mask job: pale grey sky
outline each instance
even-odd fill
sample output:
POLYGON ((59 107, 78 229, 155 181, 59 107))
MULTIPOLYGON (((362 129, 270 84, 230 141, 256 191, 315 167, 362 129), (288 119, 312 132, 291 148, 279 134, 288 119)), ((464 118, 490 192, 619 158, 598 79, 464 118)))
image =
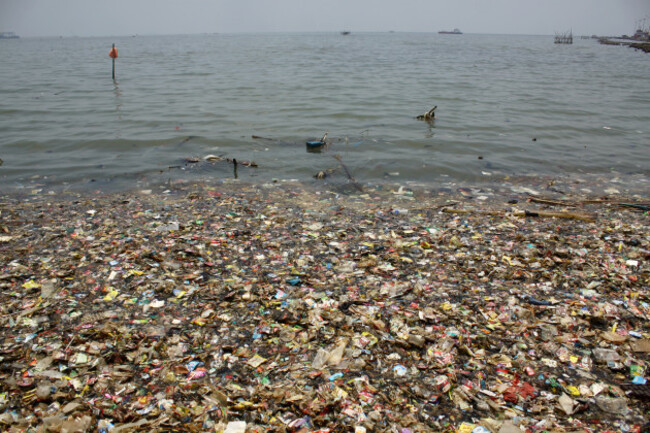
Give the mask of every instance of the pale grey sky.
POLYGON ((434 32, 458 28, 467 33, 519 34, 551 34, 572 29, 575 35, 617 35, 634 33, 635 21, 645 18, 650 26, 650 0, 320 0, 98 0, 0 0, 0 31, 13 31, 24 37, 39 36, 101 36, 202 33, 335 31, 346 29, 354 32, 369 31, 399 31, 434 32))

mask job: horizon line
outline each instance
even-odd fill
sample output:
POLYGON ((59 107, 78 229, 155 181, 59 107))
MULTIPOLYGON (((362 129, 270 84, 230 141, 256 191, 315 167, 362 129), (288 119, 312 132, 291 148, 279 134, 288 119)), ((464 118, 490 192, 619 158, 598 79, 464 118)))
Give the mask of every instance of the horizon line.
MULTIPOLYGON (((121 38, 130 37, 173 36, 189 36, 212 35, 253 35, 276 34, 340 34, 343 30, 337 30, 317 31, 303 30, 288 31, 270 30, 268 31, 242 31, 220 32, 173 33, 144 33, 124 34, 102 35, 45 35, 21 36, 16 33, 21 39, 36 39, 41 38, 45 39, 58 38, 104 38, 117 37, 121 38)), ((345 30, 350 32, 350 34, 407 33, 432 34, 439 34, 439 31, 395 30, 367 30, 359 31, 345 30)), ((551 33, 545 34, 507 33, 486 33, 482 32, 478 33, 466 32, 462 31, 462 35, 514 36, 555 36, 551 33)), ((611 35, 597 35, 601 37, 614 37, 611 35)), ((597 34, 592 34, 588 36, 593 36, 597 34)))

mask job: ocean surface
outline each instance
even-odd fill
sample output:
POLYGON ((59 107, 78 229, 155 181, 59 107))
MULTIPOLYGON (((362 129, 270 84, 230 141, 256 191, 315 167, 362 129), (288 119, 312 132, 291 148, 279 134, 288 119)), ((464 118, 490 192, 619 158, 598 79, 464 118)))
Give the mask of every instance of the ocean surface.
POLYGON ((573 45, 555 45, 551 36, 447 35, 416 33, 355 33, 345 36, 340 33, 156 36, 101 38, 30 38, 0 41, 0 189, 57 188, 119 189, 203 179, 255 182, 294 179, 307 183, 347 182, 350 176, 360 183, 477 184, 515 177, 596 176, 645 182, 650 174, 650 55, 629 48, 599 45, 596 40, 575 38, 573 45), (328 146, 315 153, 305 142, 318 139, 328 131, 328 146), (108 55, 112 42, 119 48, 115 82, 111 77, 111 60, 108 55), (435 122, 425 122, 415 118, 437 105, 435 122), (313 178, 319 171, 327 175, 323 180, 313 178), (253 161, 257 167, 246 167, 245 161, 253 161))

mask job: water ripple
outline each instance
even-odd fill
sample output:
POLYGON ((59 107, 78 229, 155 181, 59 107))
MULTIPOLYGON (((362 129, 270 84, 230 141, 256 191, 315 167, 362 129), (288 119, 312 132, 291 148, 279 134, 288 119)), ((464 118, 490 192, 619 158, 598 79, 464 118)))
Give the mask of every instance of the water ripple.
MULTIPOLYGON (((601 46, 591 40, 577 40, 573 46, 555 47, 551 37, 465 35, 451 38, 435 34, 356 34, 222 35, 118 38, 23 39, 0 44, 0 56, 8 61, 0 63, 0 156, 5 162, 0 168, 3 181, 15 184, 36 175, 67 182, 151 175, 181 164, 186 157, 218 152, 224 156, 256 160, 260 169, 247 175, 260 180, 278 177, 310 179, 317 170, 338 166, 331 154, 340 153, 357 178, 365 181, 406 180, 437 182, 443 179, 476 180, 488 173, 540 175, 577 172, 605 173, 611 170, 646 175, 650 166, 649 136, 650 62, 636 51, 601 46), (327 130, 332 143, 329 153, 307 153, 304 141, 320 137, 327 130), (120 50, 116 84, 111 80, 108 50, 114 41, 120 50), (437 104, 438 120, 429 124, 414 118, 437 104), (270 138, 264 141, 253 139, 253 135, 270 138)), ((230 168, 216 164, 205 168, 209 176, 234 176, 230 168)))

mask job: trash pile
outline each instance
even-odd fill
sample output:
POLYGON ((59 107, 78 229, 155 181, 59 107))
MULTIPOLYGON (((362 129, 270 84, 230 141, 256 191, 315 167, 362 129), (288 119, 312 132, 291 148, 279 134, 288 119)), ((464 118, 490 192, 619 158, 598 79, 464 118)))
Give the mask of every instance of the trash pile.
MULTIPOLYGON (((27 201, 4 200, 0 208, 0 427, 8 432, 112 432, 154 431, 219 432, 462 432, 466 433, 645 431, 649 410, 650 295, 648 212, 604 206, 596 208, 597 221, 492 214, 443 212, 450 197, 376 190, 348 196, 328 192, 261 186, 230 189, 196 185, 182 192, 52 198, 27 201)), ((503 204, 482 202, 481 209, 503 204)), ((460 206, 478 206, 465 200, 460 206)))

